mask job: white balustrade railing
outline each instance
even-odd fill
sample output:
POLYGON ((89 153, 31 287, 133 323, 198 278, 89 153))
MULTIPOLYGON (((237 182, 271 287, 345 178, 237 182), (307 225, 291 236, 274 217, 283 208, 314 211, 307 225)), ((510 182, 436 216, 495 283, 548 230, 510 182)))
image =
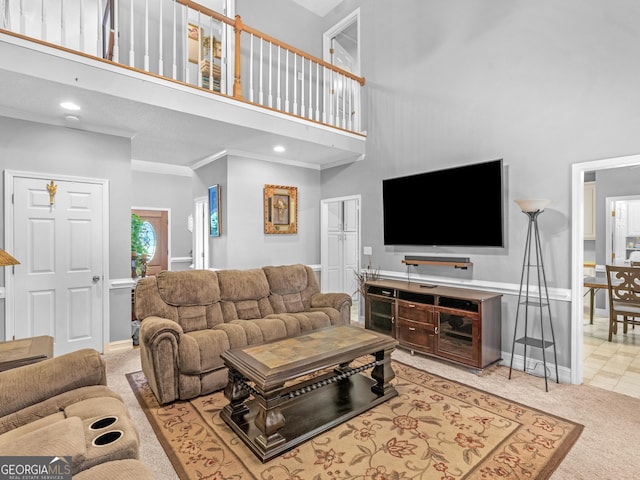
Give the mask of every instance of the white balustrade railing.
POLYGON ((3 33, 12 33, 121 64, 271 109, 354 132, 361 132, 360 92, 365 80, 243 24, 239 16, 232 19, 188 0, 0 0, 0 28, 3 33), (124 60, 120 58, 123 50, 127 53, 124 60))

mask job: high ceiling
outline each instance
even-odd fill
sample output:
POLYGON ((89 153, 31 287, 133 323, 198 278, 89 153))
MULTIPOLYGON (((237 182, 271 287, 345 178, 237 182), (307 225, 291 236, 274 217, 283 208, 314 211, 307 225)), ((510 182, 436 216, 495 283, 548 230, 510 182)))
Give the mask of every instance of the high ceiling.
POLYGON ((314 13, 319 16, 323 17, 344 0, 294 0, 294 2, 314 13))

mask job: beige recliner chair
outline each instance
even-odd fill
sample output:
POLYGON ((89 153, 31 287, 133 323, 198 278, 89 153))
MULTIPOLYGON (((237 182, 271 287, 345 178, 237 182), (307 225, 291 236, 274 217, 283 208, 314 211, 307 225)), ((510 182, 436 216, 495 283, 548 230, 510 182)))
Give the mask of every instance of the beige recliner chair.
POLYGON ((106 372, 104 360, 96 350, 84 349, 36 363, 5 371, 0 373, 0 450, 3 456, 34 456, 71 457, 71 471, 74 479, 118 479, 145 480, 154 478, 150 470, 138 460, 139 452, 139 437, 121 397, 106 385, 106 372))

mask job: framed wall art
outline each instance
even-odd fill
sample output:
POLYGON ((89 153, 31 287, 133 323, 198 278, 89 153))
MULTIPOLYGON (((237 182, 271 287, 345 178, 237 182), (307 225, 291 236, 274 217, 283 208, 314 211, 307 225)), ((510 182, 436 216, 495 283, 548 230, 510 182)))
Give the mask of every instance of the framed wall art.
POLYGON ((270 185, 264 185, 264 234, 293 234, 297 233, 297 187, 270 185))
POLYGON ((219 207, 220 203, 220 187, 217 183, 216 185, 208 187, 209 208, 210 236, 219 237, 221 233, 221 228, 219 207))

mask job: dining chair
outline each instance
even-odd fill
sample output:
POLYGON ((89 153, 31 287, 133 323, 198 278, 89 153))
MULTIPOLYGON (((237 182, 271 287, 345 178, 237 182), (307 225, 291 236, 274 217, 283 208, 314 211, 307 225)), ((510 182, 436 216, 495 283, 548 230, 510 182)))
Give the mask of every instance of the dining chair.
POLYGON ((640 325, 640 267, 626 266, 618 266, 606 265, 606 269, 609 298, 609 315, 610 319, 609 326, 608 340, 612 342, 612 335, 617 333, 618 323, 623 323, 623 333, 626 334, 628 330, 628 325, 640 325))
POLYGON ((629 257, 630 265, 636 267, 640 266, 640 251, 634 251, 630 253, 629 257))

